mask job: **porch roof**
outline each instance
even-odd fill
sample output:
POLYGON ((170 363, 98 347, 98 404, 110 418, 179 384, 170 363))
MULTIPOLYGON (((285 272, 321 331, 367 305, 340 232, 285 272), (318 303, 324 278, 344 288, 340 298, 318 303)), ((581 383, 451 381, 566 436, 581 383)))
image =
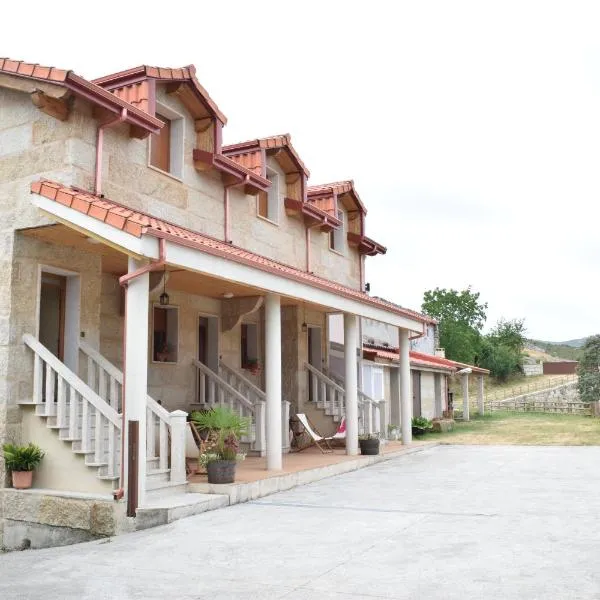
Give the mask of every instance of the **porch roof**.
MULTIPOLYGON (((455 361, 442 357, 414 351, 409 351, 410 364, 418 369, 420 367, 430 369, 442 370, 452 372, 466 368, 472 369, 473 373, 489 375, 489 370, 463 363, 455 361)), ((377 358, 394 362, 399 362, 399 349, 391 346, 383 346, 375 344, 363 344, 363 356, 369 359, 373 359, 377 358)))
POLYGON ((321 305, 333 311, 347 312, 414 331, 420 331, 429 319, 423 315, 326 279, 199 233, 80 190, 52 181, 42 180, 31 184, 34 204, 61 222, 137 258, 159 259, 159 240, 165 240, 165 262, 190 270, 235 282, 244 283, 265 291, 321 305))

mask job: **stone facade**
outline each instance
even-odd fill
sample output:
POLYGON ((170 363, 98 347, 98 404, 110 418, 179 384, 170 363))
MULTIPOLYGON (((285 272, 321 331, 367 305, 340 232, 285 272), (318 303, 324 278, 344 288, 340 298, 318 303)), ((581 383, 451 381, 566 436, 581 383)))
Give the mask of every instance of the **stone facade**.
MULTIPOLYGON (((92 108, 85 100, 73 99, 68 120, 62 122, 36 109, 27 93, 0 88, 0 208, 4 217, 0 229, 0 247, 3 275, 0 285, 0 444, 6 441, 25 442, 19 401, 30 401, 32 390, 32 355, 22 342, 23 333, 37 334, 40 275, 43 265, 77 274, 80 284, 80 336, 121 369, 123 332, 122 295, 117 276, 103 272, 100 255, 38 240, 21 230, 53 223, 30 202, 30 183, 44 177, 88 190, 93 190, 97 125, 92 108)), ((105 130, 102 172, 103 193, 112 200, 223 240, 223 183, 217 171, 197 171, 192 159, 196 138, 193 121, 180 101, 158 86, 157 101, 183 117, 183 171, 180 179, 149 167, 149 140, 129 137, 129 126, 121 125, 105 130)), ((149 393, 171 410, 188 408, 195 399, 195 371, 190 362, 197 357, 197 320, 200 313, 221 317, 221 301, 170 290, 171 303, 179 307, 179 355, 177 365, 149 363, 149 393)), ((256 198, 233 188, 230 193, 232 241, 237 245, 305 270, 306 266, 305 230, 300 218, 287 216, 281 205, 277 226, 256 216, 256 198)), ((283 363, 284 397, 299 407, 307 393, 304 363, 307 359, 306 333, 301 330, 304 321, 326 328, 324 313, 285 306, 283 312, 285 339, 283 363)), ((359 288, 359 253, 346 244, 341 254, 329 250, 329 235, 315 231, 312 236, 312 271, 354 288, 359 288)), ((240 368, 240 324, 219 336, 219 356, 233 368, 240 368)), ((262 352, 263 309, 244 319, 259 324, 261 357, 262 352)), ((6 475, 0 451, 0 486, 6 484, 6 475)), ((153 292, 150 300, 157 303, 160 290, 153 292)), ((324 335, 322 356, 327 357, 327 343, 324 335)), ((85 364, 81 364, 80 375, 85 376, 85 364)), ((270 158, 269 167, 280 168, 270 158)), ((260 374, 254 381, 262 385, 260 374)))

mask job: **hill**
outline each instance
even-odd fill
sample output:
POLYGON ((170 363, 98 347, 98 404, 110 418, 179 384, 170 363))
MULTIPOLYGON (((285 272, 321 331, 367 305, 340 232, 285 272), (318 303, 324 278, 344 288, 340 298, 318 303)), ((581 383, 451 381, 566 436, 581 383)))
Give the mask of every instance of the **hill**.
POLYGON ((564 342, 550 342, 538 340, 527 340, 527 349, 531 349, 534 353, 538 352, 549 355, 555 359, 579 360, 582 354, 582 348, 586 338, 582 338, 575 340, 571 340, 564 342))

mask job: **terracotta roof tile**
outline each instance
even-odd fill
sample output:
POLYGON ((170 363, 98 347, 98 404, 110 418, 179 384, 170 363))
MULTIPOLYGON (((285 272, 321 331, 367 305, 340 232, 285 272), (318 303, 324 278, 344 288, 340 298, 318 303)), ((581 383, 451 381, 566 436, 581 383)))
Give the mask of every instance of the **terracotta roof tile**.
POLYGON ((238 155, 261 149, 267 150, 274 149, 283 148, 287 150, 298 167, 307 177, 311 174, 308 169, 298 155, 291 142, 291 134, 282 134, 273 136, 226 145, 222 149, 223 154, 227 155, 235 160, 238 155))
POLYGON ((335 182, 318 185, 312 185, 307 187, 307 197, 309 201, 313 202, 317 196, 338 195, 346 193, 351 193, 359 209, 365 214, 367 213, 366 209, 359 196, 354 186, 354 182, 351 180, 345 181, 335 182))
POLYGON ((107 107, 107 99, 115 111, 119 112, 124 108, 128 110, 127 122, 144 128, 152 132, 158 132, 163 125, 162 121, 155 118, 134 104, 130 104, 126 99, 120 98, 70 71, 13 60, 6 58, 0 58, 0 73, 6 73, 37 80, 41 80, 63 86, 76 94, 80 94, 85 98, 102 106, 107 107))
POLYGON ((127 213, 123 227, 118 227, 137 237, 146 234, 179 242, 203 252, 228 259, 291 279, 348 298, 418 321, 430 320, 417 312, 402 308, 381 299, 369 296, 362 292, 256 254, 232 245, 140 212, 131 210, 126 207, 88 193, 81 192, 52 181, 42 180, 31 184, 31 192, 38 194, 51 200, 55 200, 59 191, 73 196, 72 208, 115 226, 106 216, 110 213, 123 216, 127 213))
POLYGON ((116 89, 121 87, 119 82, 127 83, 127 80, 138 77, 147 77, 160 80, 169 81, 180 81, 189 83, 205 104, 222 123, 226 125, 227 119, 210 96, 205 88, 201 85, 196 76, 196 69, 194 65, 190 65, 180 68, 156 67, 144 65, 130 69, 100 77, 93 80, 94 84, 110 89, 114 92, 116 89))
POLYGON ((47 80, 51 82, 65 82, 69 71, 64 70, 21 61, 14 60, 7 58, 0 58, 0 70, 8 73, 12 73, 28 77, 32 77, 38 79, 47 80))

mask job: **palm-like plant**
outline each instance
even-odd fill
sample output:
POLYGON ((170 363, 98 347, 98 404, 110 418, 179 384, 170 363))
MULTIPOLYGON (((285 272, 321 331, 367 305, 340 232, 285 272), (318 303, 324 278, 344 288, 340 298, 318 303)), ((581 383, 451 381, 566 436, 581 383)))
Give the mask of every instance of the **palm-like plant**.
POLYGON ((3 445, 4 458, 7 469, 14 472, 33 471, 39 465, 45 454, 37 445, 30 443, 26 446, 18 446, 8 443, 3 445))
POLYGON ((216 406, 207 411, 194 411, 191 415, 191 419, 200 430, 207 430, 217 432, 217 440, 215 450, 217 459, 221 459, 230 460, 235 459, 239 446, 239 438, 247 433, 251 423, 251 419, 247 417, 243 417, 236 412, 226 407, 220 406, 216 406))

